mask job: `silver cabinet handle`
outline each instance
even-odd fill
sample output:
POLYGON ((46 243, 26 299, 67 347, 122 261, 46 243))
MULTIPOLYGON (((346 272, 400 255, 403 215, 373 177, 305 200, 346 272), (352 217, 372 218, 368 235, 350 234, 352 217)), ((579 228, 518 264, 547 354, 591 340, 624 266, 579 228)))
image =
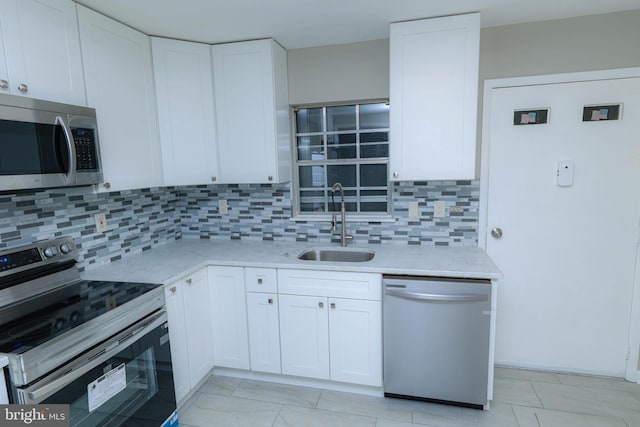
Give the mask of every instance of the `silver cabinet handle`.
POLYGON ((268 304, 273 304, 273 299, 271 298, 268 299, 268 304))
POLYGON ((103 185, 105 189, 110 189, 111 185, 109 182, 104 182, 103 185))
POLYGON ((261 285, 262 283, 263 285, 263 280, 262 278, 258 278, 257 280, 257 284, 261 285))
POLYGON ((331 303, 330 306, 331 309, 335 309, 336 308, 336 304, 335 303, 331 303))
POLYGON ((396 171, 397 172, 393 172, 393 176, 394 178, 398 178, 399 177, 399 173, 396 171))
POLYGON ((386 295, 395 296, 406 299, 424 301, 458 302, 484 301, 489 299, 489 294, 434 294, 413 292, 401 291, 386 289, 385 292, 386 295))
POLYGON ((501 228, 493 228, 491 231, 491 236, 496 239, 500 239, 503 235, 501 228))
POLYGON ((212 182, 216 182, 217 180, 218 179, 214 176, 210 178, 212 179, 211 180, 212 182))
POLYGON ((1 79, 0 82, 0 88, 5 89, 9 87, 9 82, 7 80, 1 79))
POLYGON ((191 283, 192 285, 192 280, 193 279, 190 278, 186 279, 186 283, 190 285, 191 283))
POLYGON ((26 93, 28 90, 28 85, 24 84, 19 84, 18 86, 18 90, 24 93, 26 93))
POLYGON ((175 286, 171 287, 170 290, 169 288, 170 292, 175 293, 176 291, 177 290, 175 286))
POLYGON ((324 307, 324 303, 323 302, 319 302, 318 304, 319 308, 323 308, 324 307))
POLYGON ((268 176, 268 181, 273 181, 273 176, 268 176))

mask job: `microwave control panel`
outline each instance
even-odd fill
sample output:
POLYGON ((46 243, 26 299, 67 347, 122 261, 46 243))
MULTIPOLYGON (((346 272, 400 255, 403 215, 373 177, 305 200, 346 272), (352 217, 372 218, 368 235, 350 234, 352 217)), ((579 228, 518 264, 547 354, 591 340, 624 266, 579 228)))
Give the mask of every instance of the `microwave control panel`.
POLYGON ((75 143, 77 168, 78 171, 98 171, 98 160, 96 150, 97 145, 95 135, 95 130, 90 128, 73 128, 72 130, 73 138, 75 143))

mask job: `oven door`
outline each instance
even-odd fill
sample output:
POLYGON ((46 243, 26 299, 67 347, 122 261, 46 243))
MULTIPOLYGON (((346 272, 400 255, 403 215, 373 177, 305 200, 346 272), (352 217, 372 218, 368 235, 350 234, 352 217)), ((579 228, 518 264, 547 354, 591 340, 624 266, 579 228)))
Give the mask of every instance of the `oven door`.
POLYGON ((176 406, 166 312, 161 311, 130 327, 34 384, 17 389, 19 403, 70 404, 70 426, 132 426, 157 427, 165 425, 177 425, 176 406))

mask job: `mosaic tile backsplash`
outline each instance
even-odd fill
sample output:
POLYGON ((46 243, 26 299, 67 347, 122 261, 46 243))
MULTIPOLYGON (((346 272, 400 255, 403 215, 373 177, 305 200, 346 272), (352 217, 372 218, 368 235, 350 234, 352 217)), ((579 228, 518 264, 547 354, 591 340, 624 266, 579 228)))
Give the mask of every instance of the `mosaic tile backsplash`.
MULTIPOLYGON (((64 235, 72 236, 81 249, 79 263, 82 270, 116 260, 131 253, 139 253, 159 244, 182 238, 264 240, 303 241, 322 244, 339 241, 339 236, 331 233, 329 221, 291 221, 291 188, 287 185, 217 185, 157 188, 116 192, 105 194, 93 194, 89 188, 56 189, 0 195, 0 249, 64 235), (108 229, 104 234, 96 232, 94 213, 106 213, 108 229), (221 198, 227 200, 229 211, 225 215, 218 212, 218 202, 221 198)), ((405 182, 392 184, 393 219, 386 221, 356 222, 347 214, 348 229, 357 242, 426 245, 477 246, 479 195, 479 181, 405 182), (443 200, 446 206, 446 217, 433 219, 433 204, 434 200, 443 200), (408 202, 417 201, 419 208, 418 218, 408 218, 408 202)))
POLYGON ((181 199, 177 190, 173 188, 159 188, 116 192, 105 194, 93 194, 89 188, 68 188, 0 195, 0 249, 31 243, 35 241, 66 235, 72 236, 79 247, 79 265, 82 269, 119 259, 127 254, 142 252, 157 244, 176 239, 181 238, 180 209, 181 199), (96 233, 94 213, 106 213, 107 223, 107 231, 103 233, 96 233))
MULTIPOLYGON (((182 237, 221 239, 302 241, 316 243, 339 242, 339 225, 337 235, 332 234, 329 221, 292 221, 291 193, 288 185, 236 185, 196 186, 181 188, 186 204, 181 209, 182 237), (218 199, 226 199, 229 209, 228 214, 219 214, 218 199)), ((347 213, 347 228, 357 241, 375 244, 387 243, 456 246, 477 246, 478 213, 479 205, 479 181, 404 182, 392 184, 393 219, 388 221, 357 222, 347 213), (445 201, 446 217, 433 219, 433 203, 437 200, 445 201), (419 211, 418 218, 409 218, 408 203, 417 200, 419 211)))

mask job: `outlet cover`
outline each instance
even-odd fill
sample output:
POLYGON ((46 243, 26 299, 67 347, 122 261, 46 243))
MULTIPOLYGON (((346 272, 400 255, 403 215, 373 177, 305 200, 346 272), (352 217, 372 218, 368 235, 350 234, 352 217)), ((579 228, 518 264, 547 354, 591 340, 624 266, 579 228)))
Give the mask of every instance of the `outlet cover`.
POLYGON ((96 230, 99 233, 103 233, 107 230, 106 215, 103 213, 98 213, 94 215, 95 220, 96 230))
POLYGON ((418 206, 419 206, 418 202, 414 201, 415 202, 409 202, 408 205, 408 214, 409 218, 418 218, 419 216, 419 211, 418 206))
POLYGON ((227 200, 225 199, 219 199, 218 203, 219 211, 220 214, 227 214, 228 212, 228 207, 227 200))
POLYGON ((434 212, 433 216, 436 218, 442 218, 446 216, 445 202, 443 201, 435 201, 434 204, 434 212))

